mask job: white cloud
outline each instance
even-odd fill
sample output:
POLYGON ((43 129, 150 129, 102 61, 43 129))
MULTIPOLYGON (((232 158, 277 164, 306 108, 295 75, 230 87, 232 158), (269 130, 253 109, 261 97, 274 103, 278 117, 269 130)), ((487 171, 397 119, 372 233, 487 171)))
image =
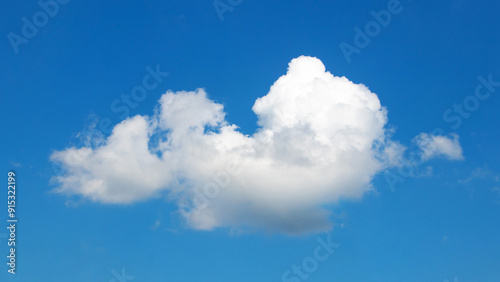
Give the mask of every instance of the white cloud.
POLYGON ((161 224, 161 220, 159 219, 157 219, 153 225, 149 227, 154 231, 155 231, 159 228, 161 224))
POLYGON ((458 136, 459 135, 453 134, 449 137, 437 135, 433 135, 425 133, 421 133, 421 134, 414 139, 414 140, 419 147, 421 151, 421 156, 424 161, 432 158, 439 157, 445 157, 451 160, 460 160, 464 159, 458 136))
POLYGON ((129 203, 155 196, 164 186, 172 180, 171 165, 167 162, 159 158, 148 149, 149 138, 151 134, 151 125, 147 117, 136 116, 122 122, 116 126, 103 145, 93 149, 89 147, 77 148, 72 147, 62 151, 54 152, 51 156, 51 161, 62 163, 66 173, 52 179, 60 184, 56 191, 68 194, 78 194, 99 202, 108 203, 129 203))
MULTIPOLYGON (((258 117, 259 129, 251 136, 240 133, 235 125, 226 122, 223 106, 208 99, 204 90, 173 92, 169 91, 161 97, 159 111, 153 116, 137 116, 128 119, 115 126, 112 133, 103 143, 93 147, 69 148, 51 154, 51 160, 65 167, 65 173, 52 179, 57 185, 55 191, 71 195, 79 195, 97 202, 123 204, 144 200, 164 194, 177 203, 181 213, 192 228, 206 230, 226 226, 259 228, 278 232, 295 233, 327 230, 332 226, 326 206, 336 203, 340 199, 357 199, 370 189, 373 177, 384 169, 400 164, 405 147, 389 139, 390 133, 386 128, 388 114, 376 95, 363 85, 354 83, 343 77, 336 77, 326 71, 321 61, 315 58, 302 56, 290 62, 288 72, 276 81, 266 96, 257 99, 252 109, 258 117)), ((456 159, 458 138, 443 145, 427 135, 421 135, 424 144, 436 144, 424 146, 429 158, 441 152, 456 159)))
POLYGON ((489 180, 495 182, 500 182, 500 174, 498 174, 489 169, 486 165, 482 167, 478 167, 472 170, 469 177, 465 179, 462 179, 458 180, 459 183, 464 184, 469 184, 471 181, 479 179, 489 180))

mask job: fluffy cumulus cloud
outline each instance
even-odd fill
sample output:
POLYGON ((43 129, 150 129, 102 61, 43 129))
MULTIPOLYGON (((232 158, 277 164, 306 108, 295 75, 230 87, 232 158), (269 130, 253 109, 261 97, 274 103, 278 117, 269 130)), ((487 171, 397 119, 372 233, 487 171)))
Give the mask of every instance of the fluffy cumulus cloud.
MULTIPOLYGON (((56 192, 80 196, 100 203, 127 204, 165 195, 178 205, 180 212, 190 227, 205 230, 221 227, 247 227, 279 232, 292 233, 323 231, 331 228, 328 207, 341 199, 357 199, 370 190, 373 177, 385 169, 400 164, 405 147, 391 140, 387 128, 387 112, 376 95, 365 86, 331 74, 319 59, 302 56, 291 61, 287 72, 272 85, 268 94, 258 99, 252 108, 258 119, 259 129, 252 135, 245 135, 238 131, 238 126, 226 122, 223 106, 210 100, 202 88, 195 91, 168 92, 160 98, 158 110, 153 116, 134 116, 116 125, 109 137, 95 146, 74 147, 52 153, 51 160, 63 166, 63 173, 53 178, 56 192)), ((423 134, 417 138, 426 159, 441 155, 458 160, 462 155, 458 139, 423 134)))

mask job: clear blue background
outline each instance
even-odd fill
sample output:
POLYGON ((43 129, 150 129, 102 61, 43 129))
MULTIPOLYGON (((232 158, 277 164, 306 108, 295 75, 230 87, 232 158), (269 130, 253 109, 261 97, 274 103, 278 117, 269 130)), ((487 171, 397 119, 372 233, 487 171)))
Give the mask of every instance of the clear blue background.
MULTIPOLYGON (((234 234, 225 229, 208 232, 193 231, 185 228, 173 204, 160 199, 129 206, 104 206, 95 204, 67 207, 65 197, 50 192, 49 178, 55 174, 47 158, 52 152, 76 143, 74 135, 87 125, 89 114, 111 119, 115 124, 122 119, 109 107, 113 101, 142 82, 146 67, 160 65, 160 70, 171 73, 130 114, 151 114, 159 96, 167 90, 191 90, 204 86, 211 99, 224 104, 228 120, 240 126, 243 132, 250 134, 256 129, 256 118, 251 110, 255 99, 266 94, 274 81, 286 72, 287 63, 296 56, 307 55, 319 57, 331 72, 368 86, 389 110, 389 123, 397 129, 394 138, 408 145, 415 135, 438 127, 449 133, 457 131, 467 160, 461 162, 433 161, 434 176, 408 178, 391 192, 382 174, 373 181, 376 192, 356 202, 344 202, 332 207, 332 218, 337 224, 330 236, 342 246, 310 276, 309 281, 441 281, 458 277, 459 281, 500 281, 500 195, 491 189, 500 186, 492 177, 474 179, 467 184, 459 183, 478 167, 485 167, 494 175, 500 174, 498 116, 500 87, 455 131, 442 117, 445 111, 474 93, 479 74, 500 81, 500 4, 496 1, 401 1, 404 11, 392 17, 391 23, 348 63, 338 45, 344 41, 352 45, 356 26, 363 28, 372 18, 369 11, 386 9, 388 1, 277 1, 245 0, 220 20, 211 1, 188 0, 160 1, 70 1, 26 44, 21 44, 16 55, 7 37, 8 32, 21 33, 22 17, 31 18, 41 7, 34 1, 3 2, 0 20, 3 38, 0 42, 1 81, 0 124, 1 171, 6 175, 9 169, 16 169, 18 186, 18 263, 15 277, 7 273, 7 264, 0 264, 0 281, 111 281, 113 269, 135 276, 135 281, 281 281, 282 273, 312 254, 318 234, 296 237, 266 233, 234 234), (162 223, 155 232, 150 228, 158 218, 162 223)), ((0 201, 0 218, 6 218, 6 190, 0 201)), ((8 251, 3 238, 0 247, 1 261, 6 263, 8 251)))

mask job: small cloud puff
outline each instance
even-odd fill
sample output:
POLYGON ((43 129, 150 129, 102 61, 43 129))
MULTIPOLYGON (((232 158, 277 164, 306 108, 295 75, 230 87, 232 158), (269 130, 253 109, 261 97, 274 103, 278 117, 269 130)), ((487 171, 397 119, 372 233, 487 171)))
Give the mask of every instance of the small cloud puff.
POLYGON ((451 134, 450 137, 443 136, 437 135, 433 135, 425 133, 422 133, 414 139, 421 151, 421 157, 424 161, 432 158, 439 157, 444 157, 451 160, 462 160, 464 159, 461 146, 460 147, 459 138, 457 134, 451 134))

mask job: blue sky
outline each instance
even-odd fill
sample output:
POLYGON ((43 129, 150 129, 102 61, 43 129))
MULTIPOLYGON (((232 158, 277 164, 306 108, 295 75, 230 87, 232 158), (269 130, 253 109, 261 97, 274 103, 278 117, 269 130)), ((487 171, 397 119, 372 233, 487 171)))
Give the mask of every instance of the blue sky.
MULTIPOLYGON (((61 5, 24 43, 12 44, 12 33, 23 37, 23 16, 31 23, 42 7, 35 1, 5 3, 2 16, 1 93, 2 172, 17 171, 17 274, 10 275, 4 262, 0 281, 121 281, 178 281, 454 281, 500 281, 500 184, 498 99, 500 75, 498 3, 491 1, 391 1, 223 1, 219 2, 203 1, 148 1, 92 3, 73 0, 61 5), (269 89, 283 75, 299 79, 291 70, 305 77, 322 66, 333 75, 367 87, 387 110, 386 137, 406 147, 402 161, 415 154, 419 160, 402 162, 413 172, 405 175, 405 166, 383 163, 376 169, 355 172, 367 176, 370 187, 352 184, 352 190, 339 186, 335 179, 326 180, 342 196, 326 202, 312 200, 296 204, 295 198, 282 202, 287 225, 264 212, 263 216, 239 207, 241 197, 220 195, 205 212, 214 212, 214 225, 180 213, 185 194, 175 196, 168 185, 156 188, 164 174, 153 164, 132 180, 153 181, 150 197, 141 185, 126 184, 128 192, 97 186, 103 194, 85 194, 88 182, 76 187, 65 177, 66 193, 55 192, 62 184, 49 180, 57 175, 83 177, 79 174, 54 170, 62 165, 50 160, 54 153, 89 145, 93 153, 106 144, 110 133, 98 124, 105 119, 109 129, 133 116, 183 121, 192 117, 201 118, 205 110, 223 105, 224 123, 237 125, 246 137, 263 128, 257 121, 272 124, 277 105, 269 98, 251 110, 259 97, 280 97, 280 88, 269 89), (356 27, 364 30, 381 10, 388 11, 391 19, 370 36, 367 46, 356 46, 356 27), (188 96, 204 107, 169 116, 168 102, 158 102, 163 96, 181 103, 188 96), (124 116, 122 97, 142 85, 147 75, 149 88, 124 116), (333 252, 321 251, 327 258, 321 261, 314 256, 321 240, 338 244, 333 252), (331 229, 312 223, 318 210, 326 212, 331 229), (447 139, 443 146, 427 148, 421 144, 434 141, 437 134, 447 139), (360 51, 346 57, 340 46, 344 41, 360 51), (430 133, 439 128, 443 131, 416 139, 422 133, 430 133), (178 93, 203 88, 205 92, 178 93), (158 69, 160 73, 156 80, 150 74, 158 69), (88 136, 89 129, 103 135, 88 136), (387 174, 397 181, 388 184, 387 174), (302 267, 302 277, 293 267, 302 267), (465 113, 456 112, 460 104, 465 113)), ((277 174, 254 185, 279 193, 281 170, 277 174)), ((174 180, 179 188, 204 179, 183 171, 188 176, 174 180)), ((257 205, 274 198, 252 194, 250 202, 257 205)), ((161 131, 149 140, 152 147, 166 140, 161 131)), ((0 248, 5 263, 8 252, 5 238, 1 237, 0 248)), ((303 195, 298 187, 281 197, 303 195)), ((97 157, 87 165, 108 164, 97 157)), ((205 130, 219 133, 219 123, 205 130)), ((161 160, 171 150, 156 152, 161 160)), ((7 199, 4 195, 0 208, 5 212, 7 199)), ((178 162, 185 162, 188 155, 179 154, 178 162)), ((190 166, 204 165, 196 157, 190 166)), ((167 127, 165 132, 174 132, 178 127, 167 127)), ((192 139, 179 139, 183 145, 192 139)), ((355 88, 362 97, 367 93, 355 88)), ((100 172, 107 178, 112 173, 100 172)), ((249 169, 243 175, 252 175, 249 169)))

